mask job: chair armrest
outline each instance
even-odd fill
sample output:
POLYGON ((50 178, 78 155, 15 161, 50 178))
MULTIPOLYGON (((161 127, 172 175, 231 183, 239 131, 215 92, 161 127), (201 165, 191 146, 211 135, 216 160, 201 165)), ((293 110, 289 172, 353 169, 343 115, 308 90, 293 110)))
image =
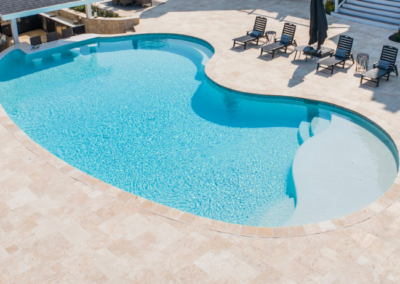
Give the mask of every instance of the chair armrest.
POLYGON ((372 66, 374 67, 372 68, 376 68, 376 66, 378 63, 379 62, 375 62, 375 64, 374 62, 372 66))
POLYGON ((247 35, 249 35, 252 31, 253 33, 253 30, 249 30, 248 32, 247 30, 247 35))
POLYGON ((275 42, 276 42, 280 41, 281 37, 277 37, 279 38, 275 38, 275 42))

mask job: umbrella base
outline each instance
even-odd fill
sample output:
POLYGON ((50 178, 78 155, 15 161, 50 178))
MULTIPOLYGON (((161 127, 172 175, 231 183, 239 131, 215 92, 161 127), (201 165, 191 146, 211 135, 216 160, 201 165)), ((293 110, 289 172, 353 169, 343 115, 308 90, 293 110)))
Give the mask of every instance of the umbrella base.
POLYGON ((306 53, 314 57, 318 57, 321 58, 329 56, 334 53, 334 49, 322 46, 321 47, 318 51, 317 49, 317 45, 315 45, 309 48, 311 49, 303 52, 306 53))

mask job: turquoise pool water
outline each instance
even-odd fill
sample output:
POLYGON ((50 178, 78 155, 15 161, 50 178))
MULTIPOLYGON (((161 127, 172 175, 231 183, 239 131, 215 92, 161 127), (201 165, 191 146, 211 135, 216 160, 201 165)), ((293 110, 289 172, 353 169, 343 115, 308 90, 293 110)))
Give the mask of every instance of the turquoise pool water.
POLYGON ((259 226, 278 226, 303 224, 339 217, 362 208, 377 199, 390 187, 397 173, 397 152, 387 137, 379 130, 359 117, 332 107, 298 100, 254 97, 228 91, 214 84, 205 76, 204 67, 213 54, 213 48, 202 41, 187 37, 159 34, 86 41, 48 51, 40 51, 27 55, 19 51, 12 52, 0 61, 0 102, 14 122, 37 143, 78 169, 124 190, 165 205, 201 216, 232 223, 259 226), (326 214, 320 214, 311 206, 301 206, 309 203, 326 207, 326 201, 334 208, 326 214), (301 160, 294 162, 301 148, 306 151, 301 160), (353 145, 356 153, 348 153, 346 143, 353 145), (328 177, 332 174, 344 183, 337 184, 328 177), (35 66, 32 61, 36 58, 42 58, 42 64, 35 66), (61 59, 54 60, 52 53, 61 53, 61 59), (314 156, 317 151, 331 154, 314 156), (324 149, 330 140, 334 144, 324 149), (349 203, 349 196, 357 198, 349 203), (323 193, 324 199, 316 193, 323 193))

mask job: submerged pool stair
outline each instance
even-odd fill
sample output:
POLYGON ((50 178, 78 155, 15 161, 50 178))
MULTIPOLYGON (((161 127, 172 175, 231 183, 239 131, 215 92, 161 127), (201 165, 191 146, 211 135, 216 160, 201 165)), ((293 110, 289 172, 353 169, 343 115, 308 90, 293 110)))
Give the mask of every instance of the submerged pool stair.
POLYGON ((301 145, 310 138, 322 132, 328 128, 330 124, 330 120, 326 118, 320 117, 314 117, 311 121, 311 122, 305 120, 300 123, 298 133, 298 140, 300 145, 301 145))

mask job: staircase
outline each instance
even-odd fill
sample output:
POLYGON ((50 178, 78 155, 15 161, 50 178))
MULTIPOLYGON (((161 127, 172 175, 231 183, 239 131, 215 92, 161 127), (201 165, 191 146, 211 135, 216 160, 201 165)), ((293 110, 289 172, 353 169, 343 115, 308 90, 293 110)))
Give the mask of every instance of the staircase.
POLYGON ((301 145, 310 138, 322 132, 328 128, 330 124, 330 117, 324 113, 321 114, 323 115, 319 114, 322 116, 314 117, 311 121, 311 122, 306 121, 302 121, 299 126, 298 134, 297 135, 300 146, 301 145))
POLYGON ((332 12, 331 15, 340 18, 352 21, 370 25, 395 30, 399 30, 400 18, 400 0, 348 0, 339 8, 338 12, 332 12))

